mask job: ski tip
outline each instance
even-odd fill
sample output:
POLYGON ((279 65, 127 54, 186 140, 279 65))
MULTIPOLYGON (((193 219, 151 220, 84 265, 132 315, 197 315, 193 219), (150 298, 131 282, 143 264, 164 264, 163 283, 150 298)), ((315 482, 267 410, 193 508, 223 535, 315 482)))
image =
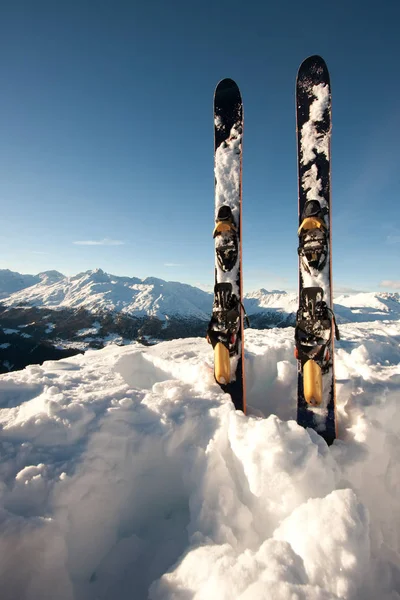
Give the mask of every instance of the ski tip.
POLYGON ((230 78, 227 78, 220 80, 215 89, 215 96, 224 95, 232 95, 236 96, 240 99, 240 91, 238 86, 234 80, 230 78))
POLYGON ((231 88, 238 88, 238 86, 234 80, 230 78, 224 78, 219 81, 216 87, 217 90, 225 90, 231 88))
POLYGON ((312 55, 305 59, 301 64, 299 68, 298 73, 297 80, 299 81, 305 78, 309 79, 311 78, 315 83, 324 82, 329 83, 329 72, 326 64, 324 60, 321 56, 317 55, 312 55))
POLYGON ((225 138, 229 136, 230 129, 238 120, 242 120, 243 116, 243 105, 240 91, 235 81, 229 78, 223 79, 217 84, 214 95, 214 114, 225 114, 224 121, 226 121, 225 125, 226 133, 225 138))
POLYGON ((327 66, 326 63, 323 58, 319 55, 314 55, 307 57, 301 64, 299 70, 305 70, 309 71, 310 69, 319 68, 323 68, 327 70, 327 66))

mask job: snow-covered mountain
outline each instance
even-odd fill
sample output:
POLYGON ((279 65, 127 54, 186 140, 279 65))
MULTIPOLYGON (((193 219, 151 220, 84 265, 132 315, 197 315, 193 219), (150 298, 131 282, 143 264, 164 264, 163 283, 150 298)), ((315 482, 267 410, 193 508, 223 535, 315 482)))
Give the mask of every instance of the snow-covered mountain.
POLYGON ((368 293, 347 294, 335 297, 335 311, 340 321, 363 322, 368 321, 392 319, 400 319, 400 293, 383 292, 377 293, 370 292, 368 293))
POLYGON ((279 290, 266 291, 263 287, 259 290, 248 293, 245 297, 247 308, 249 312, 256 312, 260 309, 272 309, 279 310, 286 313, 294 313, 297 309, 297 294, 293 293, 289 293, 279 290))
POLYGON ((0 299, 10 296, 12 294, 25 289, 39 283, 46 281, 46 282, 55 281, 64 277, 62 274, 56 271, 49 271, 40 273, 36 275, 22 274, 7 269, 1 270, 0 268, 0 299))
MULTIPOLYGON (((334 296, 334 309, 338 323, 359 322, 366 322, 391 319, 400 319, 400 294, 387 292, 368 292, 364 293, 358 293, 334 296)), ((249 314, 259 315, 266 312, 275 313, 287 320, 294 320, 298 305, 298 294, 275 290, 270 292, 264 289, 260 289, 245 296, 244 304, 249 314)))
MULTIPOLYGON (((28 306, 41 308, 78 310, 83 309, 93 313, 103 312, 120 313, 140 318, 148 317, 168 321, 174 318, 209 322, 212 305, 212 294, 195 287, 177 282, 170 282, 152 277, 143 279, 116 276, 98 269, 67 277, 57 272, 47 272, 34 277, 35 282, 29 281, 29 286, 3 297, 2 304, 8 307, 28 306)), ((270 292, 263 289, 246 295, 244 301, 247 312, 252 318, 252 326, 259 327, 283 326, 293 324, 297 301, 296 295, 277 290, 270 292)))
POLYGON ((213 351, 204 339, 174 340, 145 348, 139 344, 119 348, 114 346, 0 376, 1 467, 0 472, 0 575, 2 600, 254 600, 398 600, 400 588, 400 321, 342 325, 342 340, 336 344, 336 359, 339 438, 329 449, 319 435, 296 424, 297 367, 293 352, 293 329, 249 330, 246 336, 246 374, 249 417, 236 410, 213 379, 213 351))
MULTIPOLYGON (((8 307, 16 307, 27 306, 52 309, 86 310, 92 313, 104 312, 119 313, 139 318, 145 317, 167 321, 173 318, 202 321, 207 322, 210 317, 213 295, 198 288, 183 283, 166 281, 152 277, 144 279, 117 276, 106 273, 100 269, 95 269, 68 278, 57 271, 48 271, 34 276, 15 273, 0 270, 0 296, 2 304, 8 307)), ((400 295, 396 293, 380 293, 371 292, 339 296, 335 298, 334 307, 339 323, 368 321, 400 318, 400 295)), ((293 325, 298 302, 296 293, 288 293, 284 291, 261 289, 245 295, 244 304, 253 326, 259 328, 293 325)))
POLYGON ((250 318, 251 326, 258 328, 281 327, 293 325, 295 321, 295 314, 297 310, 297 294, 278 290, 268 291, 262 287, 262 289, 246 294, 244 300, 244 306, 250 318))
POLYGON ((201 318, 205 320, 209 318, 211 303, 210 294, 195 287, 177 282, 169 282, 152 277, 141 280, 137 278, 122 277, 109 274, 99 269, 78 274, 72 277, 67 277, 55 272, 50 272, 54 275, 42 274, 39 281, 4 298, 2 302, 8 306, 19 306, 26 304, 39 307, 76 309, 83 308, 93 312, 100 311, 121 312, 140 317, 149 316, 164 319, 172 316, 201 318))
MULTIPOLYGON (((210 294, 192 286, 151 277, 144 279, 114 276, 99 269, 68 277, 54 271, 49 271, 25 280, 26 287, 8 295, 10 276, 6 272, 3 298, 0 303, 0 373, 20 369, 29 364, 34 364, 91 348, 100 348, 113 343, 123 345, 138 340, 146 344, 161 340, 195 336, 205 336, 207 323, 211 313, 212 299, 210 294)), ((22 277, 19 281, 20 288, 25 283, 22 277)))

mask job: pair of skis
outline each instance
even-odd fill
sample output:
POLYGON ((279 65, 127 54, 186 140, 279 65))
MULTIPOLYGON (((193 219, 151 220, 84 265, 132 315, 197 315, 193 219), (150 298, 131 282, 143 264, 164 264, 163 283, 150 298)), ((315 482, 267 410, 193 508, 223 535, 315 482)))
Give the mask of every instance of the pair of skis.
MULTIPOLYGON (((295 354, 298 364, 298 424, 316 429, 329 445, 335 440, 336 430, 333 335, 339 336, 332 308, 330 168, 331 96, 329 74, 325 63, 320 56, 312 56, 302 63, 297 76, 296 93, 299 208, 299 307, 296 317, 295 340, 295 354)), ((246 412, 243 328, 246 317, 242 301, 242 157, 243 107, 239 88, 232 79, 224 79, 217 86, 214 98, 215 166, 215 280, 213 309, 207 336, 214 349, 214 377, 225 392, 229 393, 236 408, 246 412)))

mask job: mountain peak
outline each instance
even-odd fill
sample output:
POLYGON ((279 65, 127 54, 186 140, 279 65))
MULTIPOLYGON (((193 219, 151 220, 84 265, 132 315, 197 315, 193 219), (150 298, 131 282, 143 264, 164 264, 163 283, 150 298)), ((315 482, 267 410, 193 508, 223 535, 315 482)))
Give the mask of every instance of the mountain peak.
POLYGON ((253 297, 253 298, 265 296, 278 295, 287 295, 287 292, 282 290, 275 290, 269 291, 264 288, 260 288, 259 290, 256 290, 245 295, 248 297, 253 297))
POLYGON ((142 280, 142 283, 145 285, 158 285, 166 283, 165 280, 160 279, 155 277, 147 277, 146 279, 142 280))
POLYGON ((65 279, 65 277, 62 273, 55 270, 48 270, 50 271, 39 272, 38 276, 42 282, 48 283, 52 283, 58 281, 62 279, 65 279))

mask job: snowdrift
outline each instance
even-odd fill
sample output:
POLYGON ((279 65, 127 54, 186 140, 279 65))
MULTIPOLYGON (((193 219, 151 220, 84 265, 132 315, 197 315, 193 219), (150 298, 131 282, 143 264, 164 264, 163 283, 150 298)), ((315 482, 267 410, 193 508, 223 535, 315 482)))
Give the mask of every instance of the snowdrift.
POLYGON ((293 328, 246 332, 246 372, 250 417, 237 412, 213 380, 211 347, 204 341, 196 338, 166 342, 147 348, 138 345, 109 348, 0 376, 1 461, 0 466, 0 576, 2 600, 112 600, 185 600, 330 599, 394 600, 400 598, 400 321, 377 322, 341 326, 342 340, 336 351, 336 365, 340 438, 330 449, 315 432, 300 428, 295 421, 296 365, 293 356, 293 328))

